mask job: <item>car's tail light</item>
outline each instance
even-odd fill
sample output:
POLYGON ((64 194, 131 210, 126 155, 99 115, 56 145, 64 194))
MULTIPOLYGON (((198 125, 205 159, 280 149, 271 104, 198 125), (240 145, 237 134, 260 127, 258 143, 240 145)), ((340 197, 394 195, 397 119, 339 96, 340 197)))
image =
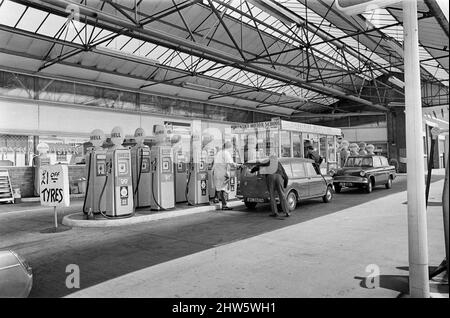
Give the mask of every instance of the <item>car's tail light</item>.
POLYGON ((10 251, 18 260, 23 266, 29 275, 32 275, 32 268, 26 260, 15 252, 11 250, 10 251))

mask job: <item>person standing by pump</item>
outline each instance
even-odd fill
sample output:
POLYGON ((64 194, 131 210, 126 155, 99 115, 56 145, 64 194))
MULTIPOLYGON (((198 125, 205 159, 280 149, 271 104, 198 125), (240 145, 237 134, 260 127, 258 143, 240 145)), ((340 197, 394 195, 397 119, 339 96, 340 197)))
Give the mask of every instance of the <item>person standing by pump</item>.
POLYGON ((232 156, 232 144, 226 141, 221 150, 218 151, 215 156, 213 166, 212 168, 213 178, 216 194, 222 203, 222 210, 232 210, 232 208, 227 206, 227 202, 226 193, 228 193, 228 183, 230 179, 230 167, 234 167, 238 166, 234 162, 232 156))
POLYGON ((278 157, 275 155, 270 155, 268 163, 259 163, 250 170, 251 173, 258 171, 262 174, 266 175, 266 183, 270 196, 270 202, 272 214, 269 215, 275 217, 280 215, 277 206, 276 202, 275 195, 278 194, 279 199, 282 209, 286 216, 290 216, 288 209, 284 190, 288 184, 288 177, 282 164, 278 161, 278 157))

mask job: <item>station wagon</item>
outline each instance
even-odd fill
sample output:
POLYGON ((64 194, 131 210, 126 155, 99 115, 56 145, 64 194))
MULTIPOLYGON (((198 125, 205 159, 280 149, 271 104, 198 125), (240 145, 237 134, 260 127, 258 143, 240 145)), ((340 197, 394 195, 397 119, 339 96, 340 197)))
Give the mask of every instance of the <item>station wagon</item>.
MULTIPOLYGON (((297 158, 280 158, 279 161, 283 166, 289 178, 288 185, 285 191, 289 210, 292 211, 296 208, 298 202, 302 200, 321 197, 324 202, 329 202, 333 197, 333 190, 332 177, 327 175, 323 175, 314 168, 313 161, 309 159, 297 158)), ((241 191, 246 207, 250 209, 254 209, 258 203, 266 203, 270 201, 270 198, 266 183, 265 176, 258 173, 251 173, 250 171, 255 165, 257 161, 249 161, 243 165, 242 171, 240 175, 240 183, 241 191)), ((276 201, 279 202, 279 197, 276 201)))

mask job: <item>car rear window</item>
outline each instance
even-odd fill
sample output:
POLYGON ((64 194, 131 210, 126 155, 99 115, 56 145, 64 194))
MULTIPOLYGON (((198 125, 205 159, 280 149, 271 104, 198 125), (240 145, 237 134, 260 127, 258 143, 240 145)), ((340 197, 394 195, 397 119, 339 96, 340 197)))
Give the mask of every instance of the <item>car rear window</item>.
POLYGON ((304 164, 300 162, 292 162, 291 165, 294 178, 302 178, 306 177, 306 172, 304 164))
POLYGON ((284 168, 286 173, 289 178, 292 178, 293 177, 292 168, 291 170, 291 165, 288 163, 282 163, 283 168, 284 168))
POLYGON ((307 162, 309 163, 305 163, 308 175, 310 176, 314 176, 318 175, 318 174, 313 165, 314 164, 307 162))

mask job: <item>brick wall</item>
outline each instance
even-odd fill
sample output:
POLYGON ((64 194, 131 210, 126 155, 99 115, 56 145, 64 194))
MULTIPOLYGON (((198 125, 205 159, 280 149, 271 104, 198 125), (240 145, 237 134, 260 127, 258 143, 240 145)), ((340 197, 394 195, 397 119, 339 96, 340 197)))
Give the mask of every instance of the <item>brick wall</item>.
MULTIPOLYGON (((8 170, 9 174, 11 180, 12 188, 21 188, 21 197, 30 197, 34 196, 33 192, 34 167, 0 167, 1 170, 8 170)), ((73 184, 77 180, 83 177, 86 178, 85 173, 85 165, 74 165, 68 167, 69 173, 69 184, 73 184)))
POLYGON ((0 169, 4 170, 8 170, 9 175, 11 180, 11 184, 14 191, 15 188, 20 188, 22 197, 29 197, 33 196, 33 175, 34 167, 0 167, 0 169))

